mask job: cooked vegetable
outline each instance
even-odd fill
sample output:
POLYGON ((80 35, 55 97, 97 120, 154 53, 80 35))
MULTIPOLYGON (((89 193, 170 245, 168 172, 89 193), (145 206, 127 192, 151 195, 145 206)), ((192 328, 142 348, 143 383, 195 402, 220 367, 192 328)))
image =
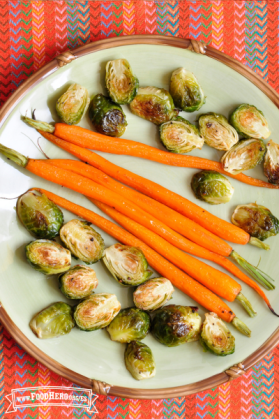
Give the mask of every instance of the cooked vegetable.
POLYGON ((125 246, 121 244, 117 243, 105 249, 104 254, 103 261, 105 265, 115 279, 121 284, 127 286, 135 286, 141 284, 147 280, 153 273, 152 271, 148 269, 148 264, 144 255, 142 251, 135 247, 129 246, 125 246))
POLYGON ((93 331, 107 327, 121 309, 121 305, 114 294, 104 293, 98 294, 93 294, 88 297, 77 305, 74 312, 74 318, 78 327, 82 330, 89 331, 93 331))
POLYGON ((205 320, 202 326, 200 337, 200 342, 205 350, 207 350, 216 355, 221 356, 226 356, 234 353, 235 349, 235 339, 225 324, 215 313, 211 312, 212 313, 205 313, 205 320))
POLYGON ((87 221, 83 221, 75 219, 67 223, 61 228, 60 233, 60 237, 65 246, 69 249, 74 256, 79 259, 88 264, 92 264, 95 263, 103 257, 104 251, 104 243, 103 239, 100 234, 95 231, 90 225, 87 221))
POLYGON ((161 277, 159 278, 154 278, 150 279, 143 284, 137 287, 133 294, 133 299, 135 306, 142 310, 152 311, 156 310, 161 307, 169 301, 172 297, 174 289, 170 281, 166 278, 161 277))
POLYGON ((70 86, 67 90, 58 100, 56 104, 56 110, 59 117, 65 123, 70 125, 74 124, 78 124, 85 114, 88 108, 90 101, 89 94, 86 88, 85 88, 80 85, 75 83, 70 86))
POLYGON ((133 341, 127 345, 124 355, 125 364, 127 369, 135 379, 140 380, 151 378, 155 376, 156 370, 154 358, 151 349, 145 344, 141 342, 137 341, 133 341))
POLYGON ((72 308, 67 304, 63 302, 58 302, 49 306, 38 313, 33 317, 29 324, 31 329, 36 336, 41 339, 45 339, 58 337, 67 334, 71 331, 75 324, 72 315, 72 308))
POLYGON ((206 144, 218 150, 223 150, 227 151, 235 144, 239 141, 239 137, 237 132, 228 122, 227 118, 220 114, 210 112, 200 116, 198 120, 200 132, 206 144))
POLYGON ((149 87, 144 87, 139 88, 138 93, 130 104, 130 108, 132 113, 157 125, 159 125, 171 119, 178 114, 178 110, 174 109, 173 99, 168 91, 164 89, 155 87, 149 87))
POLYGON ((114 102, 108 97, 106 97, 101 94, 97 94, 92 98, 89 108, 89 117, 97 131, 103 134, 113 137, 120 137, 125 132, 127 125, 126 117, 120 105, 114 102))
POLYGON ((198 130, 195 126, 185 119, 181 117, 178 116, 171 119, 173 120, 163 123, 160 127, 160 139, 164 146, 170 151, 176 153, 186 153, 191 151, 196 148, 201 149, 204 143, 203 139, 200 135, 198 130))
POLYGON ((186 112, 193 112, 199 110, 205 102, 205 98, 204 93, 196 78, 194 74, 184 68, 179 68, 172 73, 170 83, 170 93, 173 98, 174 103, 176 107, 186 112))
POLYGON ((217 172, 213 171, 207 171, 203 170, 203 171, 197 173, 192 177, 191 186, 192 189, 196 198, 200 200, 204 201, 212 205, 216 205, 229 202, 233 194, 234 189, 230 183, 227 178, 217 172))
POLYGON ((34 269, 46 275, 51 275, 61 273, 66 271, 70 268, 71 264, 71 254, 68 250, 64 248, 59 244, 54 241, 42 239, 31 242, 27 245, 25 249, 26 255, 27 260, 34 269))
POLYGON ((123 343, 128 343, 134 340, 140 340, 146 337, 150 329, 151 320, 149 315, 145 312, 137 308, 131 307, 133 308, 127 308, 120 311, 107 328, 107 330, 110 336, 111 340, 123 343))
POLYGON ((263 141, 259 139, 254 139, 253 138, 249 139, 240 141, 229 150, 222 156, 221 161, 223 168, 226 172, 236 175, 246 170, 252 169, 258 165, 262 160, 264 156, 266 149, 265 145, 263 141))
POLYGON ((268 127, 268 123, 262 111, 258 110, 255 106, 247 104, 242 104, 236 108, 230 117, 230 122, 237 131, 239 135, 245 138, 256 138, 267 139, 271 133, 268 127))
POLYGON ((109 95, 114 102, 120 104, 128 104, 133 100, 137 93, 139 82, 137 78, 133 73, 129 63, 126 59, 115 59, 117 60, 108 61, 106 67, 106 87, 108 91, 109 95))
POLYGON ((18 197, 16 208, 17 214, 24 227, 35 237, 41 239, 51 239, 58 235, 60 229, 63 224, 63 214, 61 210, 43 194, 37 191, 29 191, 18 197))
POLYGON ((98 285, 98 281, 94 270, 86 266, 82 265, 76 265, 65 273, 59 276, 59 287, 62 292, 67 298, 74 299, 82 299, 87 297, 91 295, 93 291, 98 285))
POLYGON ((266 152, 264 160, 264 173, 270 183, 278 185, 279 183, 279 145, 271 140, 269 140, 269 141, 266 145, 267 152, 266 152))

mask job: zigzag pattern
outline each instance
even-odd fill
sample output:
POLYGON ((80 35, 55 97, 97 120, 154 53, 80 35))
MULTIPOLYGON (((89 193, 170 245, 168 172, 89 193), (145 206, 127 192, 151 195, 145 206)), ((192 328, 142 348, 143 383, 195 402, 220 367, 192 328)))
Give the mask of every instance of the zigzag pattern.
POLYGON ((90 9, 89 2, 87 1, 78 1, 77 4, 77 8, 78 8, 77 12, 78 26, 78 41, 80 45, 84 44, 90 41, 90 9))
POLYGON ((230 385, 229 383, 225 383, 225 384, 220 386, 219 389, 219 418, 222 419, 229 419, 230 417, 230 385))
POLYGON ((0 49, 1 52, 0 57, 0 82, 1 86, 0 93, 0 106, 7 98, 11 91, 11 86, 10 88, 11 80, 11 52, 10 47, 11 49, 10 38, 10 30, 9 26, 13 27, 12 26, 12 22, 10 21, 9 10, 9 4, 5 2, 0 10, 0 36, 3 41, 2 41, 0 49))
POLYGON ((115 35, 119 36, 119 35, 123 34, 123 9, 124 3, 113 3, 112 10, 112 30, 115 35))
POLYGON ((131 35, 135 34, 135 11, 136 7, 133 1, 127 1, 123 3, 123 35, 131 35))
POLYGON ((145 30, 146 34, 149 34, 156 33, 156 4, 152 2, 145 2, 145 30))
POLYGON ((266 417, 273 417, 274 405, 274 385, 273 362, 273 357, 270 353, 263 361, 255 365, 252 370, 252 411, 253 413, 252 418, 254 419, 265 416, 266 417))
POLYGON ((179 5, 179 37, 188 38, 190 37, 189 31, 189 27, 190 7, 189 2, 180 2, 179 5))
POLYGON ((257 72, 262 78, 267 79, 267 60, 266 62, 267 54, 267 6, 266 2, 261 3, 257 2, 256 10, 257 16, 255 29, 256 33, 255 37, 256 39, 256 48, 255 50, 257 54, 257 72))
POLYGON ((276 35, 278 26, 278 4, 270 1, 267 5, 267 10, 268 14, 267 19, 268 23, 267 28, 267 51, 268 55, 267 59, 268 65, 268 82, 275 90, 279 90, 278 66, 278 44, 276 35))
POLYGON ((224 2, 223 5, 223 50, 226 50, 226 53, 232 56, 234 56, 234 47, 235 41, 234 43, 235 25, 235 7, 236 3, 234 2, 224 2))
POLYGON ((242 2, 236 2, 234 3, 235 7, 235 20, 234 18, 235 32, 236 36, 234 37, 235 41, 235 58, 244 63, 245 59, 245 4, 242 2))
POLYGON ((44 23, 45 39, 48 39, 48 41, 45 45, 45 57, 46 61, 49 61, 55 58, 56 52, 56 41, 55 37, 56 21, 56 17, 55 19, 57 6, 54 4, 56 3, 52 4, 49 2, 45 2, 44 13, 44 23))
POLYGON ((129 419, 140 419, 141 417, 141 404, 140 400, 133 399, 129 399, 129 419))
POLYGON ((196 395, 196 401, 197 417, 204 419, 206 416, 208 412, 208 401, 209 401, 207 392, 202 392, 196 395))
POLYGON ((212 6, 216 3, 210 3, 206 2, 201 5, 201 13, 202 19, 201 17, 202 22, 201 29, 201 35, 199 39, 203 40, 204 42, 208 43, 211 41, 212 35, 212 6))
POLYGON ((90 41, 95 41, 99 39, 101 39, 101 30, 100 26, 101 18, 101 3, 99 2, 91 2, 89 3, 90 9, 90 41))
POLYGON ((33 46, 34 72, 37 70, 45 64, 45 48, 44 13, 44 3, 39 1, 40 2, 32 2, 32 24, 33 46))
POLYGON ((107 3, 102 3, 101 6, 101 12, 100 16, 101 22, 101 37, 108 37, 113 33, 112 28, 112 8, 113 4, 107 3))
POLYGON ((217 1, 212 4, 212 46, 222 51, 223 49, 223 5, 221 1, 217 1))
POLYGON ((159 2, 156 2, 157 8, 156 12, 157 14, 157 33, 162 35, 167 33, 168 25, 167 17, 168 9, 167 3, 163 1, 158 1, 159 2))
POLYGON ((63 1, 59 1, 55 3, 55 31, 56 45, 56 49, 59 53, 63 51, 67 48, 67 4, 63 1))
POLYGON ((251 408, 252 402, 251 404, 252 398, 252 380, 251 375, 252 377, 252 371, 250 370, 242 377, 241 382, 241 387, 242 385, 241 392, 241 397, 242 401, 241 410, 241 415, 244 417, 251 417, 251 408))
POLYGON ((159 419, 163 418, 163 412, 164 406, 162 398, 161 400, 152 400, 151 405, 151 417, 155 419, 159 419))
POLYGON ((189 22, 190 20, 190 25, 189 32, 190 38, 199 39, 201 39, 201 25, 202 27, 201 19, 202 21, 201 12, 201 5, 198 3, 191 3, 190 6, 190 17, 189 22))
POLYGON ((78 46, 79 44, 78 33, 79 35, 78 27, 79 29, 78 15, 77 10, 78 12, 78 7, 75 1, 68 1, 67 4, 67 35, 68 41, 67 43, 68 47, 72 49, 78 46))

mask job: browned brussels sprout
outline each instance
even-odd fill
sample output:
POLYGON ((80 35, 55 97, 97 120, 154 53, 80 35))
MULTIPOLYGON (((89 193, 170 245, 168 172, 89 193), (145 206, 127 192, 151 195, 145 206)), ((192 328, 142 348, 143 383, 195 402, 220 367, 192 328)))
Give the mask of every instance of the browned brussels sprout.
POLYGON ((93 291, 98 285, 98 281, 95 272, 92 268, 82 265, 75 265, 75 266, 59 277, 59 287, 62 292, 67 298, 74 299, 82 299, 87 297, 91 295, 93 291))
POLYGON ((111 340, 123 343, 128 343, 134 340, 140 340, 146 337, 150 329, 150 316, 145 312, 137 308, 133 307, 131 308, 127 308, 120 311, 107 328, 107 330, 110 336, 111 340))
POLYGON ((78 84, 72 84, 62 96, 58 100, 56 104, 56 110, 58 115, 62 121, 70 125, 78 124, 87 111, 90 101, 89 95, 87 89, 78 84))
POLYGON ((174 289, 170 281, 166 278, 161 277, 159 278, 154 278, 150 279, 141 285, 139 285, 133 294, 133 299, 135 306, 140 309, 148 311, 152 311, 156 310, 161 307, 165 304, 171 299, 174 289))
POLYGON ((70 268, 71 264, 71 254, 68 250, 64 248, 59 244, 54 241, 42 239, 29 243, 26 247, 26 256, 27 260, 34 269, 46 275, 58 274, 66 271, 70 268))
POLYGON ((120 104, 128 104, 133 100, 137 93, 139 82, 137 78, 133 73, 129 63, 126 59, 117 59, 108 62, 106 66, 106 85, 109 95, 114 102, 120 104))
POLYGON ((192 177, 191 186, 196 198, 208 203, 208 204, 215 205, 229 202, 233 194, 234 189, 226 177, 215 171, 204 170, 197 173, 192 177))
POLYGON ((170 93, 173 99, 174 103, 177 108, 182 110, 186 112, 193 112, 199 110, 205 102, 205 97, 203 91, 200 86, 194 74, 184 68, 179 68, 172 73, 170 84, 170 93))
POLYGON ((202 326, 202 330, 200 336, 200 342, 205 350, 210 352, 218 356, 226 356, 234 353, 235 349, 235 339, 229 330, 226 325, 215 313, 211 312, 212 313, 205 313, 206 318, 202 326))
POLYGON ((239 135, 245 138, 256 138, 267 139, 271 133, 268 127, 268 123, 262 111, 258 110, 255 106, 247 104, 242 104, 234 110, 230 117, 230 122, 237 131, 239 135))
POLYGON ((201 115, 198 120, 200 132, 206 144, 213 148, 219 150, 223 150, 227 151, 235 144, 239 141, 239 137, 237 132, 228 122, 227 118, 220 114, 209 112, 209 113, 201 115))
POLYGON ((137 341, 133 341, 127 345, 124 356, 125 364, 127 369, 136 380, 141 380, 151 378, 155 376, 156 370, 154 358, 151 349, 145 344, 141 342, 137 341))
POLYGON ((275 184, 279 184, 279 145, 271 140, 270 139, 266 146, 267 151, 264 160, 264 173, 265 175, 268 179, 269 183, 275 184))

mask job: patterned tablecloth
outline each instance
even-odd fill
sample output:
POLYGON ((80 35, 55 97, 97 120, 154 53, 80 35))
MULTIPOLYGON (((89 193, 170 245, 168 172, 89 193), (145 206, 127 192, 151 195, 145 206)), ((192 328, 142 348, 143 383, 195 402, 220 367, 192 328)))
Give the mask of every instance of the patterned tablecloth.
MULTIPOLYGON (((0 1, 0 104, 2 105, 14 90, 30 75, 67 48, 71 49, 88 42, 110 37, 138 34, 161 34, 202 40, 234 57, 252 69, 279 91, 278 62, 278 31, 279 3, 275 1, 192 1, 182 0, 160 1, 11 1, 0 1)), ((186 397, 157 400, 133 400, 100 396, 95 403, 98 411, 97 418, 207 418, 212 417, 221 419, 279 418, 279 348, 277 348, 242 377, 219 387, 186 397)), ((35 408, 23 408, 11 413, 5 413, 9 403, 6 397, 13 389, 42 386, 76 386, 58 376, 32 358, 12 339, 7 331, 1 328, 0 333, 0 357, 1 361, 0 378, 0 418, 90 418, 95 415, 80 408, 43 406, 35 408)))

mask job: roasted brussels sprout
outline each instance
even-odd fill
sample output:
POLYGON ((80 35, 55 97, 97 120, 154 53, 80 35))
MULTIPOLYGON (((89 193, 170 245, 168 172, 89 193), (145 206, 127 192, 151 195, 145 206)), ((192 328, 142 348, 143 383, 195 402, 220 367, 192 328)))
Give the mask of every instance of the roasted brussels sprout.
POLYGON ((171 119, 173 120, 163 123, 160 127, 160 139, 164 146, 170 151, 176 153, 186 153, 191 151, 196 148, 201 149, 204 143, 203 139, 200 135, 198 129, 192 124, 188 121, 181 117, 178 116, 171 119))
POLYGON ((87 297, 91 295, 93 291, 98 285, 98 281, 94 270, 93 269, 83 265, 76 265, 65 273, 59 276, 59 287, 62 292, 67 298, 74 299, 82 299, 87 297))
POLYGON ((26 255, 27 260, 34 269, 46 275, 58 274, 66 271, 70 269, 71 263, 71 254, 68 250, 64 248, 59 244, 54 241, 42 239, 31 242, 27 245, 25 249, 26 255))
POLYGON ((133 299, 135 306, 142 310, 153 311, 161 307, 169 301, 174 291, 174 289, 170 281, 163 277, 158 278, 154 278, 150 279, 143 284, 137 287, 133 294, 133 299))
POLYGON ((177 108, 182 110, 186 112, 193 112, 199 110, 205 102, 205 98, 204 93, 196 78, 194 74, 184 68, 179 68, 172 73, 170 84, 170 93, 173 99, 174 103, 177 108))
POLYGON ((266 207, 259 205, 255 203, 244 205, 240 205, 236 207, 232 215, 232 223, 241 228, 245 231, 251 236, 263 241, 270 237, 278 234, 279 230, 279 221, 266 207))
POLYGON ((127 246, 117 243, 105 249, 104 254, 103 260, 105 265, 110 272, 117 281, 123 285, 128 286, 134 286, 139 285, 146 281, 153 273, 152 271, 148 269, 148 264, 145 257, 143 253, 140 249, 131 246, 127 246))
POLYGON ((106 66, 106 87, 108 91, 109 95, 114 102, 120 104, 128 104, 133 100, 137 93, 139 82, 137 78, 133 73, 129 63, 126 59, 117 59, 108 62, 106 66))
POLYGON ((202 323, 201 318, 197 312, 198 308, 196 307, 189 307, 177 305, 167 305, 156 312, 152 324, 152 333, 159 342, 170 347, 197 340, 199 335, 202 323))
POLYGON ((200 132, 204 140, 207 145, 214 148, 218 150, 223 150, 227 151, 235 144, 239 141, 239 137, 237 132, 228 122, 227 118, 220 114, 211 112, 206 114, 201 115, 198 120, 200 132))
POLYGON ((49 306, 38 313, 33 317, 29 324, 31 329, 36 336, 41 339, 45 339, 58 337, 69 333, 74 326, 74 321, 72 315, 72 308, 67 304, 63 302, 58 302, 49 306))
POLYGON ((89 94, 87 89, 78 84, 72 84, 62 96, 58 100, 56 104, 56 110, 59 117, 62 121, 70 125, 78 124, 85 114, 88 108, 90 101, 89 94))
POLYGON ((90 225, 90 223, 76 219, 74 219, 64 225, 60 230, 60 237, 65 246, 69 249, 74 256, 79 259, 88 264, 92 264, 95 263, 102 258, 104 251, 104 243, 103 239, 100 234, 95 231, 90 225))
POLYGON ((197 173, 192 177, 191 186, 192 189, 196 198, 203 201, 207 202, 208 204, 215 205, 229 202, 233 194, 234 189, 226 177, 215 171, 204 170, 197 173))
POLYGON ((170 94, 167 90, 160 88, 154 87, 150 87, 139 88, 138 93, 130 104, 130 108, 132 113, 142 118, 150 121, 157 125, 159 125, 165 122, 170 120, 174 117, 178 115, 178 110, 174 108, 173 100, 170 94))
POLYGON ((90 119, 97 131, 105 135, 114 137, 118 137, 122 136, 125 131, 127 124, 126 117, 120 105, 114 102, 108 97, 106 97, 101 94, 97 94, 92 98, 89 108, 89 115, 90 119))
POLYGON ((155 376, 156 370, 154 358, 151 349, 145 344, 141 342, 137 341, 133 341, 127 345, 124 355, 125 364, 127 369, 136 380, 141 380, 151 378, 155 376))
POLYGON ((265 175, 268 179, 269 183, 275 184, 279 184, 279 145, 271 140, 270 139, 266 146, 267 151, 265 155, 264 162, 264 173, 265 175))
POLYGON ((140 340, 146 337, 150 329, 151 320, 149 314, 135 307, 132 307, 121 310, 118 314, 109 325, 107 328, 107 330, 110 336, 111 340, 123 343, 128 343, 134 340, 140 340))
POLYGON ((81 330, 89 331, 93 331, 107 327, 116 315, 117 315, 121 308, 121 306, 117 298, 114 294, 104 293, 98 294, 93 294, 88 297, 77 305, 74 312, 74 318, 77 325, 81 330))
POLYGON ((205 350, 207 350, 216 355, 221 356, 225 356, 234 353, 235 349, 235 339, 225 324, 215 313, 211 312, 212 313, 205 313, 205 320, 202 326, 202 330, 200 336, 200 342, 205 350))
POLYGON ((249 139, 240 141, 236 144, 222 156, 221 161, 224 170, 234 175, 238 174, 242 172, 253 168, 259 164, 262 160, 264 156, 266 149, 264 142, 260 139, 249 139))
POLYGON ((17 214, 22 224, 34 237, 41 239, 51 239, 58 235, 59 231, 63 224, 63 213, 52 201, 47 198, 47 196, 35 190, 31 191, 28 191, 18 198, 16 208, 17 214))
POLYGON ((230 122, 240 135, 245 138, 256 138, 267 139, 271 133, 268 127, 267 121, 262 112, 252 105, 246 104, 242 104, 234 110, 230 117, 230 122))

